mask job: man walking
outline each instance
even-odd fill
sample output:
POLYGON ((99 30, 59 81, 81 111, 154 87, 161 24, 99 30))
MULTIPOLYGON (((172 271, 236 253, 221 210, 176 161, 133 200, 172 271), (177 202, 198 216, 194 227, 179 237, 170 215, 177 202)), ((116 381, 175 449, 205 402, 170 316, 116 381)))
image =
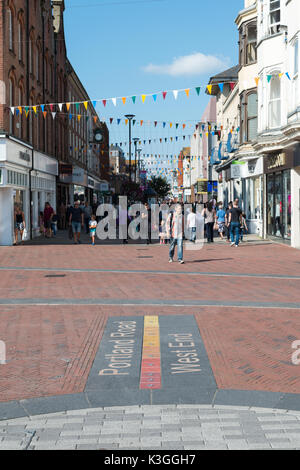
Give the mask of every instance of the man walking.
POLYGON ((231 242, 231 246, 239 247, 240 235, 240 228, 242 224, 242 211, 239 207, 239 203, 238 199, 236 199, 233 204, 232 208, 229 212, 229 222, 230 228, 231 242))
POLYGON ((89 234, 90 230, 89 225, 91 219, 92 213, 92 208, 89 204, 87 200, 85 203, 84 212, 84 221, 86 232, 86 234, 89 234))
POLYGON ((81 227, 84 227, 84 214, 82 210, 79 205, 79 201, 76 201, 73 208, 71 208, 69 222, 70 225, 72 225, 73 232, 74 238, 74 244, 79 244, 81 243, 80 238, 81 231, 81 227))
POLYGON ((180 264, 184 264, 183 257, 183 237, 184 223, 183 219, 182 208, 180 204, 175 206, 175 211, 170 213, 167 220, 167 235, 170 239, 169 262, 172 263, 173 261, 175 250, 176 244, 178 251, 178 261, 180 264))

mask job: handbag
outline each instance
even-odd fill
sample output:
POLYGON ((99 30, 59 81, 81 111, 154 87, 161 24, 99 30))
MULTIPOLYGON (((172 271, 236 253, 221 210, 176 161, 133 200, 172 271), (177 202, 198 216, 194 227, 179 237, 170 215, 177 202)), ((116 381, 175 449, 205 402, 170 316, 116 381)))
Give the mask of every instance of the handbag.
POLYGON ((28 233, 26 227, 23 231, 22 237, 22 241, 23 241, 27 240, 28 236, 28 233))

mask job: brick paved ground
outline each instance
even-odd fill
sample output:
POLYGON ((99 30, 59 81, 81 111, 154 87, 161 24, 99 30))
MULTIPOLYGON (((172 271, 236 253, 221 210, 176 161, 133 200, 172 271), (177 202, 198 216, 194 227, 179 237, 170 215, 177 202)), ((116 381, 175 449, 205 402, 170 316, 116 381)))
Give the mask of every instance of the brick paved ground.
MULTIPOLYGON (((112 316, 137 317, 147 315, 187 315, 195 318, 201 334, 218 389, 212 405, 223 404, 231 405, 237 422, 240 418, 236 405, 260 406, 300 410, 300 369, 291 362, 292 342, 300 338, 300 252, 285 246, 252 240, 236 249, 225 244, 205 245, 202 250, 185 252, 186 265, 168 264, 168 246, 122 245, 76 246, 68 244, 31 244, 15 247, 1 247, 0 286, 0 340, 5 341, 7 352, 7 364, 0 366, 0 419, 23 415, 11 412, 25 400, 56 397, 80 397, 83 392, 108 319, 112 316)), ((229 448, 249 448, 250 444, 272 448, 279 446, 300 448, 296 438, 300 430, 297 413, 291 417, 295 424, 293 437, 277 416, 271 417, 274 425, 271 434, 280 434, 280 442, 265 433, 261 442, 253 442, 253 435, 238 429, 235 421, 232 429, 222 429, 219 420, 220 412, 213 408, 209 409, 217 421, 201 422, 202 408, 194 412, 198 419, 199 440, 187 440, 188 430, 180 420, 181 412, 169 396, 171 408, 163 412, 174 416, 174 420, 183 424, 172 436, 157 430, 152 436, 149 427, 142 428, 143 418, 139 409, 140 431, 134 435, 131 445, 118 431, 118 438, 108 437, 109 445, 137 447, 174 445, 177 449, 195 446, 210 448, 210 436, 221 436, 217 446, 229 448), (154 440, 145 442, 149 431, 154 440)), ((16 448, 37 447, 48 441, 47 428, 37 428, 35 418, 31 421, 11 421, 11 427, 1 423, 8 431, 0 443, 0 448, 15 442, 16 448), (34 437, 26 431, 36 431, 34 437)), ((73 438, 56 430, 46 446, 79 446, 103 445, 98 430, 88 443, 80 432, 82 441, 73 438)), ((61 414, 59 426, 67 419, 67 433, 78 422, 68 421, 73 414, 61 414)), ((150 408, 156 415, 161 419, 164 408, 150 408)), ((90 420, 99 418, 90 411, 82 410, 78 414, 86 413, 90 420)), ((255 411, 245 414, 250 425, 255 411)), ((122 408, 121 416, 126 417, 128 409, 122 408)), ((41 413, 38 406, 33 414, 41 413)))

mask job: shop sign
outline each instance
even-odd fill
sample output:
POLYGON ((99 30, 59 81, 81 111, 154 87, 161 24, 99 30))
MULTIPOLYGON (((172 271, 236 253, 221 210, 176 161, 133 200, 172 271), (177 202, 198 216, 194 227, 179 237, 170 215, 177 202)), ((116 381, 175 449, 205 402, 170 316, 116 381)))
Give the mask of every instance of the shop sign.
POLYGON ((268 166, 268 170, 275 169, 286 165, 286 155, 285 153, 281 153, 281 154, 269 156, 268 166))
POLYGON ((64 164, 60 164, 59 167, 59 174, 62 175, 72 175, 73 171, 73 166, 71 165, 64 164))
POLYGON ((198 180, 197 183, 197 194, 201 194, 205 195, 208 194, 208 180, 204 179, 202 180, 198 180))
POLYGON ((293 168, 295 161, 295 157, 294 150, 292 149, 287 149, 286 151, 278 154, 269 154, 264 160, 264 172, 267 173, 274 173, 277 171, 282 171, 284 170, 293 168))

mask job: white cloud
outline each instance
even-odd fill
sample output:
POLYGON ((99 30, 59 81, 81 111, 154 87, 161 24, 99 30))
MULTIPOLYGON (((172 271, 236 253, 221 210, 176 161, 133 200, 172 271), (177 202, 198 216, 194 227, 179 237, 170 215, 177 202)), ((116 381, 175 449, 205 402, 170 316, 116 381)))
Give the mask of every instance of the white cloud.
POLYGON ((184 76, 201 75, 218 71, 221 71, 229 67, 229 58, 221 59, 215 56, 207 55, 206 55, 199 52, 176 58, 174 58, 172 63, 168 64, 160 65, 149 64, 142 69, 149 73, 176 76, 184 76))

